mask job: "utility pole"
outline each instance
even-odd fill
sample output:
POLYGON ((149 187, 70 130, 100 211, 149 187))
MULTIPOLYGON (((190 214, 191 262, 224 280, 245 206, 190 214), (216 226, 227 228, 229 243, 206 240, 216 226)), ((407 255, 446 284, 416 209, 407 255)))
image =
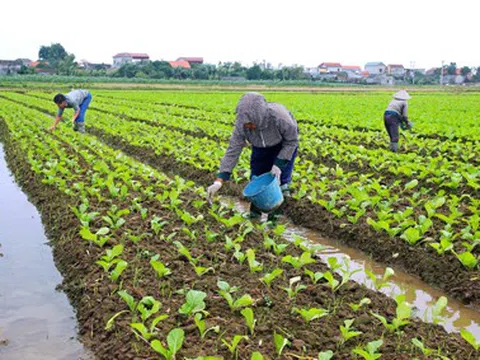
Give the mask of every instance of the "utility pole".
POLYGON ((410 68, 412 81, 412 85, 416 84, 415 83, 415 61, 410 61, 410 68))
POLYGON ((442 64, 440 72, 440 84, 442 87, 443 83, 443 78, 444 66, 444 62, 446 61, 442 60, 441 64, 442 64))

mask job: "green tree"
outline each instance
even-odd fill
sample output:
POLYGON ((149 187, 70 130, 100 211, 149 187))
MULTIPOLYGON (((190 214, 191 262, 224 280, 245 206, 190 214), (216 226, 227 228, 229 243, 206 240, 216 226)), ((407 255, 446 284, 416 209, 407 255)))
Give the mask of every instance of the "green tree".
POLYGON ((465 66, 461 68, 461 74, 464 76, 466 76, 472 72, 470 71, 472 71, 470 67, 466 66, 465 66))
POLYGON ((67 56, 68 54, 63 46, 59 43, 55 43, 48 46, 41 46, 39 51, 38 56, 40 60, 46 61, 54 68, 56 68, 57 64, 67 56))
POLYGON ((58 62, 56 66, 56 70, 58 75, 73 75, 75 70, 77 66, 77 64, 75 61, 75 56, 72 54, 68 54, 58 62))
POLYGON ((456 74, 457 66, 455 62, 451 62, 450 65, 447 66, 446 70, 448 75, 454 75, 456 74))
POLYGON ((246 70, 246 76, 248 80, 257 80, 261 79, 262 75, 262 70, 258 64, 254 64, 254 65, 246 70))

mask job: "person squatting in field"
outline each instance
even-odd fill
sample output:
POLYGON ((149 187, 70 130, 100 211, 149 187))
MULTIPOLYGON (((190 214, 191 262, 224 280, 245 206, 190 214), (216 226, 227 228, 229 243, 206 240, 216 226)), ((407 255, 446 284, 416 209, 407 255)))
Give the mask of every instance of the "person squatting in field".
POLYGON ((393 95, 394 99, 390 102, 384 114, 384 121, 386 129, 390 138, 390 150, 394 152, 398 152, 399 132, 399 125, 404 129, 411 129, 413 125, 408 119, 408 105, 407 100, 411 99, 411 96, 404 90, 402 90, 393 95))
MULTIPOLYGON (((263 95, 252 92, 243 95, 236 106, 236 123, 227 150, 221 161, 220 169, 216 181, 207 189, 209 202, 222 186, 223 182, 229 180, 232 172, 238 161, 244 147, 249 143, 253 147, 250 161, 251 177, 270 172, 279 180, 284 196, 289 196, 289 185, 292 179, 292 173, 298 147, 298 126, 294 117, 283 105, 266 101, 263 95)), ((250 211, 250 218, 257 218, 261 217, 261 211, 251 204, 250 211)), ((275 220, 278 215, 278 211, 269 214, 269 220, 275 220)))
POLYGON ((85 118, 86 112, 92 99, 92 96, 89 91, 85 90, 77 89, 79 90, 73 90, 65 95, 61 94, 56 94, 53 100, 58 108, 58 112, 55 119, 54 123, 49 130, 55 130, 62 117, 65 108, 72 108, 75 110, 74 114, 72 118, 73 130, 81 133, 85 133, 85 118))

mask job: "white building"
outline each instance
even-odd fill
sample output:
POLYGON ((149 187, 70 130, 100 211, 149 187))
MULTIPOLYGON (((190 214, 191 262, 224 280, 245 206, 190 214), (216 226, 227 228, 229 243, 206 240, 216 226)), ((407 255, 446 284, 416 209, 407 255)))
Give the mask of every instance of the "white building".
POLYGON ((131 62, 135 63, 147 61, 149 60, 149 56, 147 54, 143 53, 119 53, 114 56, 113 57, 113 67, 121 67, 123 64, 131 62))
POLYGON ((387 70, 387 66, 382 62, 370 62, 365 65, 365 70, 368 71, 370 75, 376 75, 385 74, 387 70))
POLYGON ((401 77, 405 75, 406 71, 406 70, 403 65, 399 64, 389 64, 387 68, 387 73, 393 76, 396 76, 401 77))
POLYGON ((318 66, 320 72, 323 73, 337 73, 342 71, 342 67, 340 63, 328 62, 324 62, 318 66))

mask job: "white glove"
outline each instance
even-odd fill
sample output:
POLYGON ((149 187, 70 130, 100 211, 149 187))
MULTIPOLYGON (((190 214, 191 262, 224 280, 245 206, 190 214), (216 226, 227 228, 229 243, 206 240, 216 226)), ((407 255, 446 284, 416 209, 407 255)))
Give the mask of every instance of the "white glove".
POLYGON ((218 181, 215 181, 212 185, 208 187, 207 192, 207 198, 210 204, 211 204, 214 196, 220 189, 222 186, 222 182, 218 181))
POLYGON ((280 168, 278 166, 274 165, 273 166, 271 170, 271 174, 276 177, 279 183, 280 183, 280 179, 282 172, 280 168))

